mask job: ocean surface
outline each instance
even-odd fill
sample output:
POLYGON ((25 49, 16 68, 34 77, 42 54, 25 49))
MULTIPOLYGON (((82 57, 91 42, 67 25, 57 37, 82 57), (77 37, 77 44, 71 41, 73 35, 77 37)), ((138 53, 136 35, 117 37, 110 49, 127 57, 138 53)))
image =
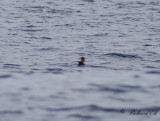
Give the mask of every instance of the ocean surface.
POLYGON ((160 118, 160 0, 0 0, 0 121, 158 121, 160 118), (77 66, 77 63, 83 55, 86 59, 85 66, 77 66))

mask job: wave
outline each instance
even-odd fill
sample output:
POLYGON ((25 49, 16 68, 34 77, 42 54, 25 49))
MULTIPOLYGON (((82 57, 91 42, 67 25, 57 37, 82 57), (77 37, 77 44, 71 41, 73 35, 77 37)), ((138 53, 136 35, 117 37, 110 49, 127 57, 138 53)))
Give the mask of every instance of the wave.
POLYGON ((13 77, 11 75, 7 74, 5 75, 0 75, 0 79, 8 78, 13 77))
POLYGON ((23 111, 19 110, 2 110, 4 111, 0 111, 0 114, 23 114, 23 111))
POLYGON ((5 64, 4 63, 3 68, 9 68, 20 69, 20 66, 22 65, 14 64, 5 64))
POLYGON ((50 112, 65 111, 70 111, 81 110, 96 111, 112 112, 118 112, 121 110, 119 109, 109 108, 105 108, 95 105, 85 105, 83 106, 76 107, 72 107, 58 108, 46 108, 45 110, 49 111, 50 112))
POLYGON ((113 88, 106 86, 98 84, 90 84, 90 86, 95 87, 99 90, 97 91, 109 91, 115 93, 124 93, 127 92, 123 89, 119 89, 121 88, 118 89, 117 87, 115 88, 113 88))
POLYGON ((94 2, 94 0, 84 0, 82 1, 90 2, 94 2))
POLYGON ((55 108, 45 108, 46 111, 51 112, 61 112, 72 111, 83 110, 91 112, 93 111, 96 112, 94 111, 99 111, 111 113, 122 113, 122 110, 126 112, 137 111, 147 111, 145 112, 150 111, 156 111, 160 110, 160 107, 154 107, 138 108, 109 108, 103 107, 96 105, 92 104, 94 105, 84 105, 76 107, 71 107, 55 108))
POLYGON ((59 74, 64 72, 64 70, 60 68, 46 68, 46 73, 50 73, 59 74))
POLYGON ((84 119, 94 119, 92 120, 98 119, 96 120, 100 119, 96 116, 89 115, 77 114, 72 114, 68 116, 71 117, 84 119))
POLYGON ((137 58, 141 59, 143 58, 137 55, 128 54, 116 53, 109 53, 104 55, 109 56, 116 57, 127 58, 136 59, 137 58))
POLYGON ((48 47, 46 48, 42 48, 36 50, 38 51, 57 51, 58 49, 59 48, 48 47))
POLYGON ((145 72, 148 74, 160 74, 160 71, 147 71, 149 72, 145 72))

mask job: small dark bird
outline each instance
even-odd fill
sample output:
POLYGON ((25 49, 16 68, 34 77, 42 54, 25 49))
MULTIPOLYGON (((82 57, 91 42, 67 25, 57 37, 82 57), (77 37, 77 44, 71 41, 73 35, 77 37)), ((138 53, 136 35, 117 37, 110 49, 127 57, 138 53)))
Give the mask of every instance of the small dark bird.
POLYGON ((83 57, 81 57, 81 61, 78 62, 78 66, 85 65, 85 62, 84 64, 85 58, 83 57))

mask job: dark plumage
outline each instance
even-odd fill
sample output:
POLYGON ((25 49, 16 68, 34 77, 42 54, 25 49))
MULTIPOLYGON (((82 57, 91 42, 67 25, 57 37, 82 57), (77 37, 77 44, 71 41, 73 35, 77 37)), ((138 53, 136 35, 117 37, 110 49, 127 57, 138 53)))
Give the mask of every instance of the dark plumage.
POLYGON ((83 57, 81 57, 81 61, 78 62, 78 64, 79 66, 84 65, 85 65, 84 60, 85 62, 85 58, 83 57))

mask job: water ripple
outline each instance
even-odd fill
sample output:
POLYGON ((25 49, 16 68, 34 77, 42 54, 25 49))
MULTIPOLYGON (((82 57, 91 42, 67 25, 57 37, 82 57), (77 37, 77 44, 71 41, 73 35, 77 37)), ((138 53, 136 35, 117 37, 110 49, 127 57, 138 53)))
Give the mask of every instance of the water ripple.
POLYGON ((107 108, 101 107, 97 105, 83 105, 85 106, 73 107, 59 108, 45 108, 45 110, 50 112, 65 111, 73 111, 80 110, 93 111, 97 111, 112 112, 118 112, 121 110, 112 108, 107 108))
POLYGON ((90 115, 86 115, 78 114, 72 114, 68 116, 71 117, 83 119, 86 120, 84 119, 88 120, 86 119, 91 119, 93 121, 94 120, 98 120, 99 118, 100 117, 90 115))
POLYGON ((160 74, 160 71, 148 71, 145 73, 150 74, 160 74))
POLYGON ((22 65, 14 64, 5 64, 4 63, 3 68, 11 68, 20 69, 18 68, 22 65))
POLYGON ((112 88, 107 86, 98 84, 92 84, 94 83, 90 84, 90 86, 95 87, 99 90, 96 91, 104 91, 116 93, 123 93, 128 92, 126 90, 119 88, 115 87, 117 88, 112 88))
MULTIPOLYGON (((103 107, 96 105, 85 105, 77 107, 73 107, 57 108, 45 108, 46 111, 51 112, 59 112, 74 111, 78 111, 76 110, 84 111, 95 112, 99 111, 111 113, 121 113, 122 108, 109 108, 103 107)), ((127 111, 125 112, 130 112, 135 110, 140 111, 138 110, 143 111, 151 111, 160 110, 160 107, 147 107, 145 108, 123 108, 123 110, 127 111)))
POLYGON ((50 73, 59 74, 64 72, 64 70, 60 68, 46 68, 46 73, 50 73))
POLYGON ((49 47, 48 47, 46 48, 37 49, 36 51, 43 51, 41 52, 49 51, 53 51, 51 52, 59 50, 59 48, 49 47))
POLYGON ((128 58, 133 59, 137 59, 137 58, 141 59, 143 58, 137 55, 129 54, 115 53, 109 53, 104 55, 107 55, 105 56, 116 57, 128 58))
POLYGON ((5 74, 7 75, 0 75, 0 79, 8 78, 13 77, 9 74, 5 74))
POLYGON ((19 110, 2 110, 4 111, 0 111, 0 115, 3 114, 3 115, 6 114, 16 114, 20 115, 23 114, 23 111, 19 110))

